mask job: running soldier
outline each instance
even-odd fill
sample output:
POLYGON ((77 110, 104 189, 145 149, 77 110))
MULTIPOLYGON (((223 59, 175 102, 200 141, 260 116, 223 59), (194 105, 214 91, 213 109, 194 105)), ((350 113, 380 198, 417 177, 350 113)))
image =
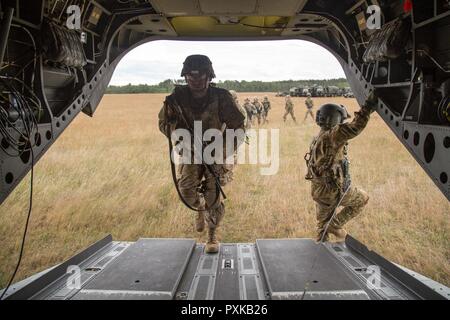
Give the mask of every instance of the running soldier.
MULTIPOLYGON (((203 55, 191 55, 186 58, 181 74, 185 78, 187 85, 176 86, 172 94, 166 98, 164 105, 159 114, 159 129, 170 139, 174 129, 187 129, 192 134, 195 121, 201 121, 203 134, 207 129, 216 129, 224 132, 223 128, 232 129, 244 129, 244 117, 236 105, 232 96, 227 90, 214 87, 209 84, 215 76, 210 59, 203 55)), ((219 249, 219 243, 216 237, 216 231, 225 213, 225 208, 220 193, 220 186, 227 183, 232 172, 227 165, 215 163, 211 164, 193 164, 192 160, 187 163, 181 163, 178 169, 180 177, 175 182, 183 202, 188 206, 198 212, 196 219, 196 231, 201 232, 205 229, 205 220, 208 226, 208 238, 205 248, 206 253, 216 253, 219 249)), ((190 159, 195 158, 194 151, 191 151, 190 159)), ((226 156, 234 150, 226 150, 226 156)), ((190 150, 196 150, 190 144, 190 150)), ((226 132, 223 137, 226 139, 226 132)))
POLYGON ((286 97, 285 108, 285 113, 283 117, 284 122, 286 122, 287 115, 290 114, 295 123, 297 123, 296 120, 294 113, 294 105, 290 96, 291 95, 287 95, 286 97))
POLYGON ((237 94, 235 90, 229 90, 229 91, 233 98, 237 106, 245 118, 244 121, 244 125, 246 129, 248 126, 248 118, 246 109, 242 106, 240 104, 238 100, 237 94))
POLYGON ((265 96, 263 102, 262 101, 263 109, 262 116, 263 120, 263 124, 268 123, 268 113, 271 108, 271 104, 267 96, 265 96))
POLYGON ((304 122, 305 122, 308 116, 309 115, 310 115, 314 122, 315 118, 314 120, 313 110, 312 112, 314 105, 312 98, 311 100, 311 95, 309 92, 307 95, 307 99, 305 100, 305 104, 307 109, 303 123, 304 122))
POLYGON ((244 100, 244 104, 243 106, 246 111, 247 115, 247 126, 250 127, 253 123, 253 115, 256 113, 255 106, 251 103, 249 98, 247 98, 244 100))
POLYGON ((263 110, 263 106, 262 105, 259 101, 257 97, 255 97, 253 101, 253 105, 255 106, 255 110, 256 114, 254 115, 256 116, 258 123, 258 127, 261 123, 261 119, 263 110))

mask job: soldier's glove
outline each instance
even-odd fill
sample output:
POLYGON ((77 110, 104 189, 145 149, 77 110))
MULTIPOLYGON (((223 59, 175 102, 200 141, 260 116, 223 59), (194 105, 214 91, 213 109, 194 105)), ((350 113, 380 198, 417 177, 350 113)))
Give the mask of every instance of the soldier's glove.
POLYGON ((378 101, 378 97, 376 96, 374 91, 372 91, 369 96, 361 107, 364 111, 371 113, 375 111, 377 107, 378 101))

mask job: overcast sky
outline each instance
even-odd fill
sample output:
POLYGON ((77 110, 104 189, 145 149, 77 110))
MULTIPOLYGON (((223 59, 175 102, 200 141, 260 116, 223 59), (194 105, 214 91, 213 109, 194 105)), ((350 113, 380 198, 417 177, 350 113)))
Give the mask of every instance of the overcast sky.
POLYGON ((280 41, 211 42, 157 41, 144 44, 128 53, 119 64, 113 76, 110 84, 114 85, 139 84, 156 84, 167 79, 179 79, 183 61, 189 54, 204 54, 210 56, 217 78, 213 81, 226 80, 259 80, 263 81, 313 79, 325 79, 345 77, 343 70, 334 56, 326 50, 315 44, 309 42, 297 40, 284 40, 280 41))

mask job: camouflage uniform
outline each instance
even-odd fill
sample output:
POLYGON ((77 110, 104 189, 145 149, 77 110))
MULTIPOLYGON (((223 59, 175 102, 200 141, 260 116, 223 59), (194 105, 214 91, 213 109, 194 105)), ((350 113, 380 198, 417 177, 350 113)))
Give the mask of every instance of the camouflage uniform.
POLYGON ((271 104, 267 97, 265 97, 262 103, 263 107, 262 117, 263 119, 263 124, 267 122, 268 122, 267 117, 268 117, 268 113, 271 108, 271 104))
MULTIPOLYGON (((310 147, 309 160, 305 157, 307 159, 308 171, 306 179, 311 180, 311 193, 313 198, 316 203, 316 209, 318 236, 318 240, 322 235, 326 224, 331 217, 337 204, 343 194, 344 178, 343 161, 347 159, 347 141, 357 136, 365 127, 370 117, 370 111, 362 109, 355 113, 355 117, 351 123, 346 123, 337 125, 328 130, 322 129, 318 136, 315 137, 310 147)), ((344 224, 362 212, 363 207, 367 204, 369 197, 366 192, 357 187, 350 187, 348 191, 343 198, 341 204, 343 208, 334 218, 330 223, 330 228, 341 229, 344 224)), ((328 235, 326 234, 323 239, 328 240, 328 235)))
POLYGON ((253 102, 253 104, 255 108, 255 115, 257 118, 258 125, 262 124, 261 123, 261 118, 263 110, 263 106, 262 105, 258 100, 256 97, 253 102))
MULTIPOLYGON (((244 117, 236 105, 230 93, 226 90, 210 86, 206 97, 197 100, 193 98, 188 86, 177 86, 169 98, 175 98, 182 109, 187 120, 192 122, 192 128, 194 121, 202 121, 202 128, 203 132, 212 127, 221 131, 224 123, 228 129, 244 129, 244 117)), ((217 228, 225 212, 223 202, 217 196, 218 192, 214 176, 201 164, 181 164, 178 169, 180 176, 178 180, 178 184, 181 195, 190 206, 200 209, 205 209, 205 219, 211 229, 217 228)), ((168 125, 174 125, 172 129, 187 128, 176 112, 172 109, 168 103, 165 103, 159 114, 159 127, 162 132, 167 135, 166 129, 168 125)), ((232 172, 232 166, 224 164, 216 164, 212 166, 220 177, 220 182, 222 186, 230 180, 232 172)), ((224 148, 226 148, 226 143, 224 140, 224 148)))
POLYGON ((305 101, 305 106, 306 104, 307 109, 304 120, 305 122, 308 116, 309 115, 310 115, 314 122, 314 115, 312 111, 314 104, 313 105, 313 101, 309 95, 305 101))
POLYGON ((283 117, 283 120, 286 121, 287 116, 290 114, 295 123, 296 121, 296 119, 294 113, 294 106, 292 101, 290 97, 287 97, 285 107, 285 113, 283 117))
POLYGON ((237 91, 232 90, 228 91, 230 92, 235 102, 235 103, 240 111, 244 117, 244 127, 247 128, 248 128, 248 117, 246 109, 239 103, 238 98, 236 92, 237 91))
POLYGON ((246 98, 243 106, 246 111, 247 115, 248 122, 248 126, 249 128, 252 123, 253 125, 253 115, 256 114, 256 109, 254 105, 250 102, 250 99, 246 98))

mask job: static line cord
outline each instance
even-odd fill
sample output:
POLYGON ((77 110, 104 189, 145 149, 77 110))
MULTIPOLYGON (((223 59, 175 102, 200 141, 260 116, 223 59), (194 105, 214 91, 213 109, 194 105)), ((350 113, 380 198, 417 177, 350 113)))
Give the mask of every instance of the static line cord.
POLYGON ((336 215, 338 207, 339 207, 343 200, 345 196, 348 192, 350 188, 350 184, 340 198, 334 209, 333 213, 331 217, 327 222, 325 226, 325 228, 321 236, 320 241, 317 247, 311 268, 308 276, 307 279, 301 300, 304 300, 305 296, 310 284, 312 275, 317 261, 319 250, 327 233, 329 226, 336 215))
POLYGON ((20 265, 22 259, 24 248, 27 233, 32 210, 33 191, 33 187, 34 165, 34 153, 32 147, 31 150, 31 162, 32 160, 31 167, 30 189, 29 208, 24 231, 22 239, 21 247, 19 257, 14 272, 9 281, 7 286, 4 290, 0 297, 0 302, 9 289, 15 277, 20 265))
MULTIPOLYGON (((10 279, 7 286, 2 293, 0 297, 0 301, 1 301, 9 289, 15 277, 20 266, 23 255, 24 247, 30 219, 32 210, 33 196, 33 189, 34 167, 34 152, 32 147, 30 147, 31 157, 31 166, 30 187, 29 208, 26 220, 20 251, 19 257, 13 274, 10 279)), ((30 136, 30 130, 26 125, 25 127, 29 136, 30 136)))

